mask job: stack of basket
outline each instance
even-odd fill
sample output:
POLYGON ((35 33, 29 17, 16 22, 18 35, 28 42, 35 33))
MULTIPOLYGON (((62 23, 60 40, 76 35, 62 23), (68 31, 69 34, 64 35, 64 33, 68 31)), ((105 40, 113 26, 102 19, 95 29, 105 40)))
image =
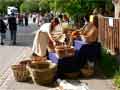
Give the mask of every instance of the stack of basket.
POLYGON ((35 84, 47 84, 52 82, 54 78, 55 74, 57 70, 57 65, 51 62, 46 61, 46 62, 37 63, 33 63, 28 65, 27 68, 29 71, 33 81, 35 84))
POLYGON ((14 74, 15 79, 18 81, 26 81, 26 80, 29 74, 27 69, 26 68, 27 65, 33 63, 40 63, 45 61, 48 59, 46 57, 34 56, 32 56, 32 60, 23 60, 18 63, 20 64, 13 65, 11 66, 14 74), (24 79, 22 79, 23 77, 24 79), (26 78, 26 79, 25 79, 25 78, 26 78))
POLYGON ((37 60, 36 61, 34 60, 23 60, 25 61, 21 61, 19 64, 15 65, 12 65, 12 68, 14 76, 17 82, 18 81, 22 82, 27 81, 29 81, 31 78, 32 80, 35 84, 46 84, 52 82, 57 70, 57 65, 48 60, 43 61, 41 62, 37 60))
POLYGON ((75 49, 73 47, 64 45, 60 45, 62 46, 56 46, 55 48, 56 54, 57 54, 59 58, 70 57, 75 55, 75 49))

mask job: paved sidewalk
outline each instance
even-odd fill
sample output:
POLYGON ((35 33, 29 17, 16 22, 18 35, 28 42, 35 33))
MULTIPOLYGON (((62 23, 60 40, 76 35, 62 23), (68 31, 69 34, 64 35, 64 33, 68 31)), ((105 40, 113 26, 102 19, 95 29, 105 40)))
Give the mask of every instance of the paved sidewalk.
POLYGON ((11 65, 16 64, 20 61, 24 59, 29 59, 32 53, 31 48, 33 43, 34 35, 36 33, 34 33, 38 28, 37 26, 31 23, 30 25, 26 27, 25 26, 21 27, 23 26, 18 26, 17 37, 17 45, 12 46, 10 43, 10 34, 8 30, 6 34, 7 36, 5 41, 5 45, 3 46, 0 45, 0 90, 48 90, 48 87, 40 86, 35 85, 30 83, 26 83, 16 82, 13 76, 12 70, 11 69, 11 65))
MULTIPOLYGON (((31 48, 27 47, 23 47, 11 46, 4 46, 3 48, 2 46, 2 50, 0 47, 0 51, 3 50, 7 51, 6 52, 0 53, 0 54, 5 55, 9 55, 2 61, 6 61, 8 62, 4 62, 3 65, 2 64, 0 61, 0 66, 1 64, 3 66, 0 68, 1 70, 0 69, 1 74, 0 81, 0 90, 48 90, 48 88, 46 87, 41 86, 37 86, 33 84, 27 83, 16 82, 14 79, 12 71, 10 66, 13 64, 15 64, 24 59, 27 59, 28 57, 28 60, 31 54, 31 48), (13 53, 14 52, 16 53, 13 53)), ((1 61, 1 58, 0 60, 1 61)))

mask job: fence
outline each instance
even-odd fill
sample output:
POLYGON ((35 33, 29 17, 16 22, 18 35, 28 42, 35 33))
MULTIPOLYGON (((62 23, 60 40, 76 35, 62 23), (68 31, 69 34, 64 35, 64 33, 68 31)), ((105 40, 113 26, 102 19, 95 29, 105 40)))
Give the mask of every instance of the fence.
POLYGON ((120 52, 120 19, 114 19, 114 18, 110 20, 110 18, 106 17, 101 17, 103 18, 99 18, 99 39, 102 45, 102 46, 106 48, 112 52, 115 52, 119 50, 120 52), (110 26, 110 24, 113 24, 113 26, 110 26))

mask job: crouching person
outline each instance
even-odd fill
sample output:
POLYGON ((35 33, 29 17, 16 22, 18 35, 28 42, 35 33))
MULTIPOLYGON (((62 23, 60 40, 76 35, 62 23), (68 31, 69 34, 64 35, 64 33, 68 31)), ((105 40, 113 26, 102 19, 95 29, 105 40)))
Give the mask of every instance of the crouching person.
POLYGON ((51 40, 54 46, 55 44, 56 46, 57 41, 53 38, 54 34, 62 35, 62 31, 60 23, 58 19, 56 18, 55 18, 49 23, 47 23, 43 24, 37 32, 34 39, 33 44, 33 49, 32 47, 33 54, 38 56, 42 57, 46 56, 46 53, 48 45, 49 40, 51 40))

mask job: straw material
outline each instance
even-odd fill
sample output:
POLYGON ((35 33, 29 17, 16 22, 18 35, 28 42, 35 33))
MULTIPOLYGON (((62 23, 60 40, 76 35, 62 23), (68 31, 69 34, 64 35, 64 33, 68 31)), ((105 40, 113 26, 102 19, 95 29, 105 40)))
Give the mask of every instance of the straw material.
POLYGON ((29 72, 26 68, 26 66, 21 64, 22 65, 12 65, 11 67, 16 81, 25 82, 23 81, 28 81, 29 79, 29 72))
POLYGON ((46 61, 47 59, 47 57, 34 56, 32 56, 32 60, 31 63, 41 63, 46 61))
POLYGON ((53 79, 57 70, 57 68, 56 64, 49 62, 42 62, 44 63, 37 64, 33 63, 35 64, 31 64, 27 66, 28 69, 32 78, 33 82, 36 84, 47 84, 53 81, 53 79))
POLYGON ((75 49, 73 47, 69 46, 63 46, 65 45, 61 46, 56 46, 55 50, 57 55, 58 55, 59 58, 61 58, 73 56, 75 55, 75 49))
POLYGON ((47 57, 36 56, 32 56, 32 60, 39 60, 43 61, 47 60, 47 57))
POLYGON ((31 60, 23 60, 19 62, 19 64, 24 65, 30 64, 31 62, 31 60))

